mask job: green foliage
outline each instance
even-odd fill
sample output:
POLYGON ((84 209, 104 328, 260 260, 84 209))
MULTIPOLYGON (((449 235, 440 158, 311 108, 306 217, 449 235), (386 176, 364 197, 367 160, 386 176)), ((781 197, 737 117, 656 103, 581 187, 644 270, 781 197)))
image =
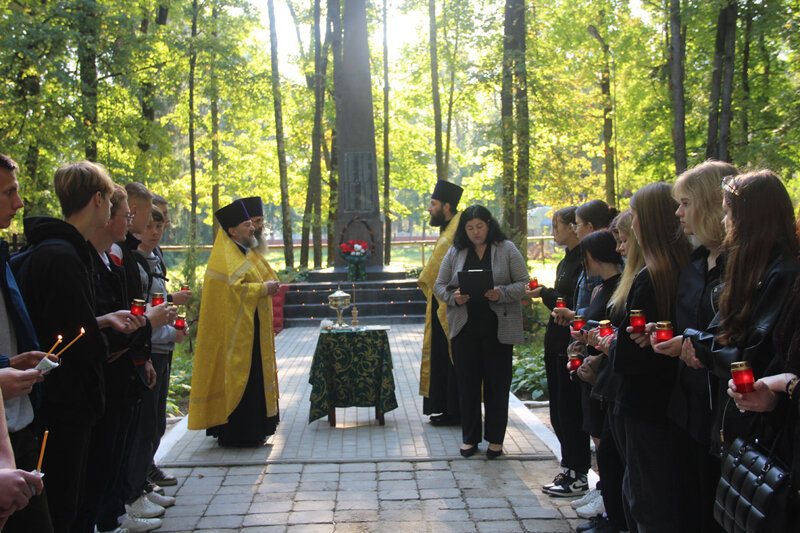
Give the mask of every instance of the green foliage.
POLYGON ((537 400, 547 396, 547 383, 544 364, 544 356, 541 346, 536 347, 530 344, 515 345, 513 364, 513 369, 511 387, 511 391, 516 394, 528 395, 533 400, 537 400))

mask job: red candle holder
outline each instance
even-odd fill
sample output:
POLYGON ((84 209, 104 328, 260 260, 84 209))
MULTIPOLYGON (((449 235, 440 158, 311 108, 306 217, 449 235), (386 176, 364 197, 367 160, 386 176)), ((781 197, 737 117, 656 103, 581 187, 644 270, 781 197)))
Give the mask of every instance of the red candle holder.
POLYGON ((582 365, 582 361, 579 355, 575 354, 569 355, 568 368, 570 371, 574 371, 578 369, 582 365))
POLYGON ((539 287, 538 279, 534 276, 529 282, 528 286, 529 290, 533 290, 539 287))
POLYGON ((190 290, 190 286, 187 284, 183 284, 185 285, 182 285, 180 290, 183 291, 188 291, 190 290))
POLYGON ((732 362, 731 365, 731 372, 732 378, 738 393, 748 393, 754 391, 754 383, 755 381, 753 371, 749 362, 748 361, 732 362))
POLYGON ((631 326, 634 333, 646 333, 646 316, 642 310, 631 310, 630 321, 631 326))
POLYGON ((585 318, 581 315, 575 315, 574 319, 573 320, 573 330, 577 331, 584 327, 586 323, 586 322, 585 318))
POLYGON ((175 329, 181 329, 185 328, 186 324, 185 317, 184 315, 177 315, 174 324, 175 329))
POLYGON ((146 304, 144 300, 140 299, 133 299, 131 306, 130 311, 133 315, 142 316, 145 314, 146 304))
POLYGON ((661 321, 656 323, 656 340, 659 342, 663 342, 669 340, 673 338, 673 329, 672 325, 670 321, 661 321))
POLYGON ((565 308, 567 307, 565 298, 557 298, 555 306, 557 308, 565 308))
POLYGON ((152 298, 152 306, 156 306, 161 304, 165 302, 164 294, 162 293, 153 293, 152 298))
POLYGON ((609 320, 603 320, 598 323, 600 337, 605 337, 614 333, 613 326, 609 320))

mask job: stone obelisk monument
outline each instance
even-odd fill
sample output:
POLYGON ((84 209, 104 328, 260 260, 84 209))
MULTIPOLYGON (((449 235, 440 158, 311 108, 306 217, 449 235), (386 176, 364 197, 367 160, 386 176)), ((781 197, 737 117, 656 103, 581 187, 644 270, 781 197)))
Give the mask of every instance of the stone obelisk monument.
MULTIPOLYGON (((338 240, 346 226, 344 240, 359 239, 367 241, 373 247, 372 254, 367 261, 367 266, 378 266, 382 265, 383 231, 379 202, 372 92, 370 76, 369 51, 365 0, 345 0, 342 21, 343 32, 341 68, 335 71, 335 90, 337 101, 337 138, 340 161, 339 174, 338 215, 335 224, 335 235, 338 240)), ((335 266, 343 266, 347 264, 337 253, 335 266)))

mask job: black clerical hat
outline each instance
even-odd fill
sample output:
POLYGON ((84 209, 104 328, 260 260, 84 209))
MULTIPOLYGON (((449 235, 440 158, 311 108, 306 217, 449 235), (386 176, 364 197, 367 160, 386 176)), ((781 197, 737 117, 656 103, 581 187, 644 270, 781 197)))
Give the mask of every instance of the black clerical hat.
POLYGON ((251 218, 243 200, 239 199, 224 207, 216 211, 215 215, 223 230, 227 231, 229 228, 234 227, 251 218))
POLYGON ((251 197, 243 198, 242 200, 251 218, 259 216, 263 216, 263 205, 261 197, 257 196, 253 196, 251 197))
POLYGON ((453 183, 438 179, 431 197, 443 203, 450 203, 452 212, 455 212, 463 192, 463 188, 453 183))

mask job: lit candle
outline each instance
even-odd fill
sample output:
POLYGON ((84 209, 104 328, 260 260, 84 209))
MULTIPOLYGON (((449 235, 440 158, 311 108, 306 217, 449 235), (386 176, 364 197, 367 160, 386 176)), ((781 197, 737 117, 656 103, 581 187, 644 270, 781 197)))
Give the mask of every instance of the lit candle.
POLYGON ((183 284, 180 290, 183 291, 188 291, 190 290, 190 286, 187 284, 183 284))
POLYGON ((641 310, 631 310, 630 323, 632 327, 634 333, 645 333, 646 329, 646 318, 644 312, 641 310))
POLYGON ((49 350, 46 355, 50 355, 58 345, 62 342, 63 338, 62 335, 58 335, 57 338, 56 342, 54 344, 49 350))
POLYGON ((59 351, 56 355, 56 357, 60 357, 63 352, 65 351, 73 344, 79 339, 80 339, 85 332, 85 328, 81 328, 79 333, 77 337, 74 339, 66 346, 59 351))
POLYGON ((584 327, 586 323, 586 322, 585 318, 581 315, 575 315, 574 319, 573 320, 573 330, 577 331, 584 327))
POLYGON ((749 361, 731 362, 731 372, 732 378, 738 393, 748 393, 754 391, 754 375, 749 361))
POLYGON ((48 437, 49 430, 45 430, 43 435, 43 439, 41 448, 36 470, 41 473, 43 458, 48 437))
POLYGON ((156 306, 161 304, 165 302, 164 294, 162 293, 153 293, 152 298, 152 306, 156 306))
POLYGON ((530 290, 533 290, 539 287, 538 279, 535 277, 529 281, 529 282, 528 286, 530 290))
POLYGON ((656 323, 656 340, 659 342, 663 342, 669 340, 673 338, 673 330, 672 325, 670 321, 661 321, 656 323))
POLYGON ((557 298, 555 307, 558 308, 565 308, 567 307, 565 298, 557 298))
POLYGON ((600 337, 604 337, 613 334, 614 332, 611 322, 608 320, 603 320, 598 323, 600 337))
POLYGON ((579 355, 575 354, 570 354, 569 356, 568 367, 570 371, 574 371, 578 369, 582 365, 582 361, 579 355))
POLYGON ((177 315, 174 324, 175 329, 182 329, 186 326, 185 317, 184 315, 177 315))
POLYGON ((356 303, 355 293, 356 294, 355 288, 355 284, 353 282, 352 287, 353 290, 352 303, 354 307, 356 303))
POLYGON ((139 316, 143 316, 145 313, 145 301, 141 299, 134 299, 131 305, 130 312, 135 315, 139 316))

